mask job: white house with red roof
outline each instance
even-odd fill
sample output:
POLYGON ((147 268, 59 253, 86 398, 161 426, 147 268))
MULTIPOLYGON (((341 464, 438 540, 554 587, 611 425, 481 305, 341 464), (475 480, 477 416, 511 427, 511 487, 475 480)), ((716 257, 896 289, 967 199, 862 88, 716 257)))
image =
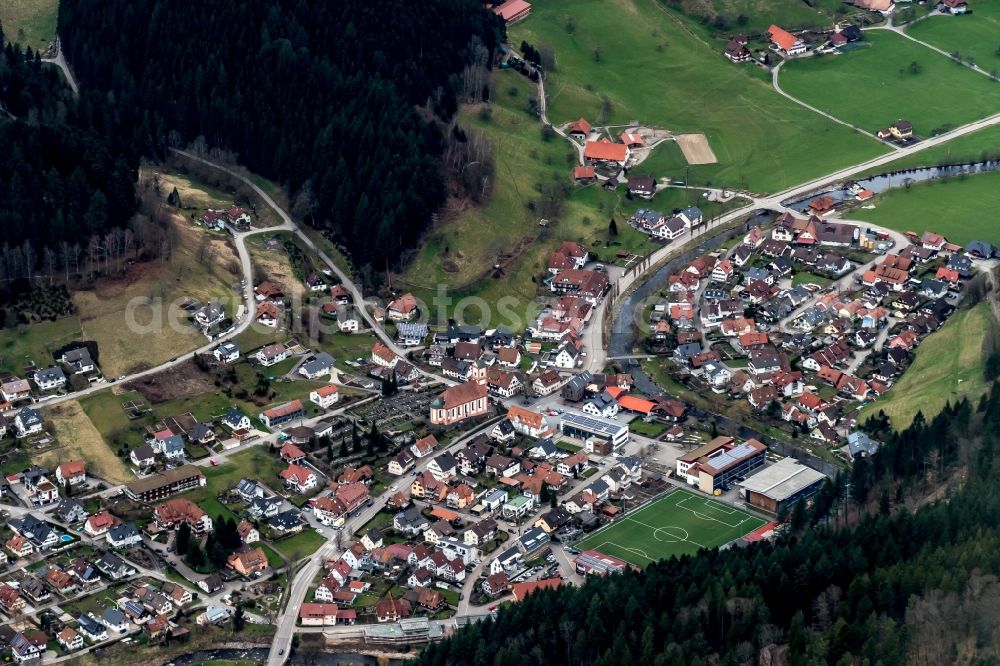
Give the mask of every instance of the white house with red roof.
POLYGON ((299 493, 305 493, 318 486, 318 479, 315 473, 308 469, 296 464, 291 464, 278 475, 285 482, 286 486, 294 490, 299 493))
POLYGON ((328 408, 339 401, 339 390, 337 386, 330 384, 318 388, 310 392, 310 401, 324 409, 328 408))
POLYGON ((387 346, 380 342, 376 341, 372 347, 371 360, 374 364, 388 368, 393 368, 399 360, 399 357, 394 354, 387 346))
POLYGON ((73 460, 60 464, 56 469, 55 475, 59 485, 64 485, 68 483, 71 485, 78 485, 86 482, 86 470, 84 461, 80 460, 73 460))
POLYGON ((397 321, 411 321, 419 314, 419 310, 415 296, 408 292, 391 301, 387 307, 387 316, 390 320, 397 321))
POLYGON ((772 44, 772 49, 783 55, 788 56, 800 55, 807 51, 807 45, 802 39, 795 36, 776 25, 772 24, 768 30, 772 44))

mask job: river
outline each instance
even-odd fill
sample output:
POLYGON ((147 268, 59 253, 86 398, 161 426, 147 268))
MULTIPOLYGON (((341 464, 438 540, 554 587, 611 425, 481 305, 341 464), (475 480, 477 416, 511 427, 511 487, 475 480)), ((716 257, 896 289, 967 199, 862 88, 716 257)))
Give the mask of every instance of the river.
MULTIPOLYGON (((637 335, 641 318, 648 298, 656 298, 666 283, 669 276, 689 264, 695 257, 718 248, 735 235, 743 235, 750 227, 764 224, 773 217, 772 211, 762 211, 747 220, 745 224, 730 231, 705 239, 696 247, 681 253, 669 260, 647 280, 624 297, 621 307, 613 314, 611 335, 609 342, 609 357, 620 357, 634 354, 638 344, 637 335)), ((834 476, 839 470, 835 465, 817 457, 806 451, 766 435, 754 428, 720 413, 712 413, 693 407, 689 411, 691 418, 703 423, 714 421, 719 432, 743 439, 756 438, 781 455, 790 456, 829 476, 834 476)), ((640 392, 648 396, 669 395, 640 368, 638 361, 632 360, 628 366, 635 388, 640 392)))
MULTIPOLYGON (((933 180, 1000 171, 1000 160, 987 160, 964 164, 917 168, 886 173, 854 181, 863 188, 872 190, 876 195, 890 189, 933 180)), ((853 198, 854 194, 843 187, 823 192, 814 193, 807 197, 787 204, 788 208, 801 212, 806 210, 810 201, 820 196, 829 196, 838 202, 853 198)))
MULTIPOLYGON (((310 652, 302 653, 289 660, 289 665, 306 664, 317 666, 401 666, 407 662, 401 659, 391 659, 380 661, 376 656, 333 652, 327 653, 310 652)), ((175 658, 170 662, 176 666, 197 666, 201 664, 209 664, 221 660, 244 662, 265 663, 269 652, 269 648, 236 649, 225 648, 224 649, 204 650, 187 654, 175 658)))

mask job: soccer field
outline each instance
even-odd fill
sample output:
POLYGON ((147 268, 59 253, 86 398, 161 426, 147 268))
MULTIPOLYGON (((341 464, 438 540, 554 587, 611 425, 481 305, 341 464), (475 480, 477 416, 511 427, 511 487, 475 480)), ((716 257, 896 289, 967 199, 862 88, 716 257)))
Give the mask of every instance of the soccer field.
POLYGON ((701 548, 714 548, 739 538, 765 525, 767 521, 719 501, 684 490, 678 489, 577 542, 574 547, 580 550, 595 550, 642 567, 661 559, 695 553, 701 548))

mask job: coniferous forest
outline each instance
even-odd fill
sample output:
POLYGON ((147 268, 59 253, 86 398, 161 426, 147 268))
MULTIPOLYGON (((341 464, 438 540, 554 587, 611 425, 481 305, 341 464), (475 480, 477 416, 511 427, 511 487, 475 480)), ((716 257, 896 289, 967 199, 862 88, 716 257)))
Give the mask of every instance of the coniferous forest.
MULTIPOLYGON (((0 227, 4 232, 0 266, 3 288, 39 273, 68 273, 72 264, 77 264, 88 239, 101 237, 111 229, 122 228, 136 210, 134 184, 138 155, 116 134, 113 110, 100 95, 84 94, 77 99, 63 82, 58 68, 41 63, 39 54, 21 49, 18 45, 8 45, 0 51, 0 169, 0 227)), ((0 44, 5 43, 0 30, 0 44)))
POLYGON ((643 571, 588 581, 582 588, 565 587, 541 592, 500 610, 496 619, 460 629, 453 638, 427 648, 418 661, 426 665, 604 665, 635 664, 673 666, 767 664, 853 666, 883 666, 961 664, 984 666, 1000 663, 1000 583, 1000 458, 996 449, 1000 430, 1000 391, 996 386, 976 407, 963 401, 926 423, 920 415, 909 430, 889 435, 884 447, 870 459, 860 460, 836 482, 828 483, 809 509, 799 508, 788 518, 788 532, 778 540, 657 563, 643 571))
POLYGON ((488 67, 502 31, 502 23, 477 0, 429 0, 416 4, 379 0, 361 2, 297 0, 231 0, 197 4, 182 0, 62 0, 58 23, 66 56, 83 87, 101 91, 112 101, 120 131, 141 154, 163 157, 168 147, 196 141, 236 154, 243 165, 287 187, 299 211, 316 226, 327 228, 350 250, 357 264, 370 263, 413 246, 446 195, 441 160, 446 122, 455 114, 458 94, 470 95, 468 67, 488 67))

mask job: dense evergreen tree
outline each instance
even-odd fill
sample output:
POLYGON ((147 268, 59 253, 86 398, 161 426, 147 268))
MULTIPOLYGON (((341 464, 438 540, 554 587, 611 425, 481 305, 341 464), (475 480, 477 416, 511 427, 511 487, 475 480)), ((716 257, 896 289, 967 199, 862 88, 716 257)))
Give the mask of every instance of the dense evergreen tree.
POLYGON ((0 51, 0 156, 0 228, 4 229, 3 251, 0 255, 0 277, 5 288, 15 281, 44 274, 72 274, 87 270, 88 241, 93 237, 101 240, 110 229, 124 227, 137 208, 133 184, 139 159, 115 131, 114 112, 105 97, 89 93, 76 98, 61 80, 58 68, 42 63, 39 54, 10 43, 0 51))
POLYGON ((84 87, 109 94, 123 134, 142 152, 163 157, 170 143, 187 143, 201 136, 206 145, 236 153, 248 167, 287 186, 311 222, 330 229, 350 248, 359 264, 395 254, 413 245, 446 194, 440 162, 444 140, 433 118, 448 121, 457 109, 456 95, 482 94, 483 81, 465 75, 469 66, 489 66, 503 26, 478 0, 429 0, 413 6, 387 0, 316 2, 304 0, 225 0, 211 4, 210 12, 182 0, 66 0, 60 3, 59 27, 67 57, 84 87))
POLYGON ((174 552, 178 554, 185 555, 188 553, 189 545, 191 541, 191 531, 190 527, 186 521, 182 521, 176 531, 174 541, 174 552))
POLYGON ((995 387, 976 413, 966 401, 950 406, 932 420, 917 419, 909 429, 889 436, 875 456, 854 464, 854 470, 826 483, 808 510, 794 509, 783 535, 772 541, 657 562, 639 571, 588 580, 584 586, 544 591, 502 608, 495 619, 466 626, 448 640, 429 646, 419 658, 421 665, 517 663, 521 666, 560 664, 751 664, 762 663, 902 666, 907 663, 956 663, 955 646, 973 646, 983 658, 1000 652, 1000 642, 994 629, 996 603, 1000 602, 1000 490, 995 482, 1000 466, 996 453, 1000 427, 1000 391, 995 387), (943 501, 927 502, 925 497, 938 495, 938 486, 960 480, 963 484, 943 501), (922 506, 914 512, 892 504, 907 493, 922 506), (851 516, 851 528, 836 526, 851 516), (771 650, 778 646, 785 651, 780 658, 771 650))

